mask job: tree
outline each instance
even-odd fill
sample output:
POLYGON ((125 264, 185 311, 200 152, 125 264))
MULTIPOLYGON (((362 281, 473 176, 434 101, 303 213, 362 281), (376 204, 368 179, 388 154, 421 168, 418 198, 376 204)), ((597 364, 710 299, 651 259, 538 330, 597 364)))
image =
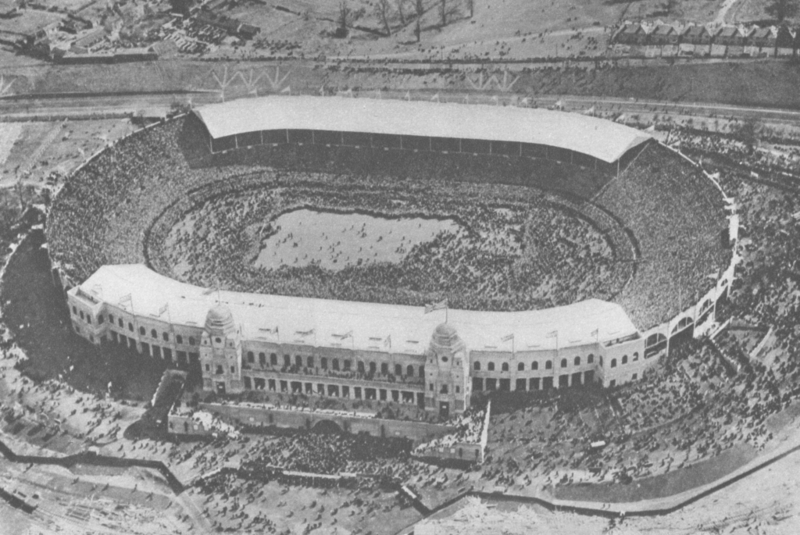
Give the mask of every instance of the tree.
POLYGON ((396 6, 396 7, 400 20, 402 26, 405 26, 406 22, 406 20, 404 10, 404 6, 406 2, 406 0, 395 0, 396 6))
POLYGON ((778 22, 782 22, 787 18, 795 16, 798 12, 800 5, 798 4, 798 0, 772 0, 772 2, 765 7, 765 12, 769 15, 775 18, 778 22))
POLYGON ((338 23, 337 33, 336 33, 337 37, 344 37, 348 34, 347 25, 348 19, 350 12, 347 2, 347 0, 340 0, 339 4, 337 24, 338 23))
POLYGON ((466 0, 466 6, 469 12, 469 18, 472 18, 474 15, 474 0, 466 0))
POLYGON ((388 20, 390 7, 390 0, 377 0, 375 7, 376 13, 383 25, 387 36, 391 36, 391 28, 388 20))
POLYGON ((417 42, 420 42, 421 36, 421 19, 424 13, 424 8, 422 0, 415 0, 416 23, 415 28, 415 33, 417 42))

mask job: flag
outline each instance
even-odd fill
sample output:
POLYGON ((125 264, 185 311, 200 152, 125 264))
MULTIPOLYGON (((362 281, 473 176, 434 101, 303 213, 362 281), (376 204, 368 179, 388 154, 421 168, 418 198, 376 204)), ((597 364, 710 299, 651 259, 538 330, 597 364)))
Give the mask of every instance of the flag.
POLYGON ((168 303, 164 303, 166 304, 160 308, 158 314, 158 316, 160 316, 167 312, 168 308, 168 303))
POLYGON ((132 301, 132 294, 129 293, 121 297, 119 303, 121 304, 127 301, 128 302, 132 301))
POLYGON ((384 347, 391 348, 391 335, 388 335, 384 341, 384 347))
POLYGON ((427 314, 437 310, 446 309, 447 307, 447 299, 437 303, 433 303, 425 305, 425 314, 427 314))
POLYGON ((342 340, 353 337, 353 331, 351 330, 346 333, 342 334, 334 334, 333 336, 338 339, 342 340))
POLYGON ((599 334, 599 329, 595 329, 595 330, 591 332, 591 336, 597 337, 599 334))
POLYGON ((557 338, 558 334, 558 332, 557 330, 553 330, 555 331, 548 332, 546 336, 549 338, 557 338))
POLYGON ((514 334, 512 333, 513 334, 509 334, 503 337, 502 337, 501 341, 504 342, 510 341, 514 340, 514 334))
POLYGON ((302 336, 308 336, 314 334, 314 330, 313 328, 307 331, 296 331, 296 333, 302 336))

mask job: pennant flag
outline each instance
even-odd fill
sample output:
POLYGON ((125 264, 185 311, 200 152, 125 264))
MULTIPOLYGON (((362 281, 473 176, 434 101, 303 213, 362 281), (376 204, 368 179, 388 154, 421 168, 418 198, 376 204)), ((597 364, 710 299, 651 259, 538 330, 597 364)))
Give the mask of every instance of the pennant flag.
POLYGON ((166 312, 167 312, 168 308, 168 303, 165 303, 165 305, 159 309, 158 316, 160 316, 166 312))
POLYGON ((127 301, 128 302, 132 301, 132 294, 129 293, 121 297, 119 303, 121 304, 127 301))
POLYGON ((513 334, 509 334, 503 337, 502 337, 501 341, 504 342, 514 340, 514 334, 512 333, 513 334))
POLYGON ((447 307, 447 299, 440 302, 425 305, 425 314, 427 314, 437 310, 446 309, 447 307))
POLYGON ((384 347, 391 348, 391 335, 389 335, 384 341, 384 347))
POLYGON ((308 336, 314 334, 315 330, 313 328, 307 331, 296 331, 296 334, 298 334, 302 336, 308 336))
POLYGON ((599 329, 595 329, 595 330, 591 332, 591 336, 593 336, 597 337, 599 334, 599 329))
POLYGON ((547 335, 548 338, 556 338, 558 335, 558 331, 556 330, 550 332, 548 332, 547 335))
POLYGON ((333 337, 342 340, 353 337, 353 331, 351 330, 346 333, 342 334, 333 334, 333 337))

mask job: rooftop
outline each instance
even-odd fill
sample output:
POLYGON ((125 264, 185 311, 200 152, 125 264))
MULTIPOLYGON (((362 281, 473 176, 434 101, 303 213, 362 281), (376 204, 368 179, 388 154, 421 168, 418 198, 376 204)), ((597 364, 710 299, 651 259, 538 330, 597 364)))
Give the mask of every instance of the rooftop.
POLYGON ((139 316, 202 328, 212 308, 214 318, 224 319, 225 311, 216 307, 218 301, 230 310, 245 339, 285 344, 304 344, 317 346, 414 354, 424 354, 433 331, 457 332, 471 350, 511 350, 511 344, 502 340, 513 334, 516 352, 542 350, 570 347, 612 340, 638 333, 637 329, 619 305, 595 299, 545 310, 514 312, 496 312, 447 310, 448 327, 441 328, 445 310, 424 314, 424 307, 340 301, 210 290, 174 280, 159 274, 140 264, 103 266, 80 286, 81 290, 105 302, 123 307, 139 316))
POLYGON ((609 163, 616 161, 630 149, 650 139, 649 135, 624 125, 580 114, 531 108, 360 98, 298 96, 271 96, 262 98, 242 99, 203 107, 194 111, 215 139, 241 133, 264 130, 301 129, 453 138, 534 143, 567 149, 586 154, 609 163))

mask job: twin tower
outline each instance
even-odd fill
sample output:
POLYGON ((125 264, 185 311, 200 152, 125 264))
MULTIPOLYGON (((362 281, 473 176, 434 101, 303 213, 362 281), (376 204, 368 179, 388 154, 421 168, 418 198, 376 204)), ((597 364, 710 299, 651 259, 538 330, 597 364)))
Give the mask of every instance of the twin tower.
POLYGON ((444 418, 464 412, 470 405, 471 390, 469 358, 465 344, 451 325, 443 323, 436 327, 424 356, 382 353, 381 370, 420 370, 413 376, 384 373, 358 373, 357 370, 369 370, 376 357, 375 351, 318 346, 276 345, 270 349, 270 358, 257 361, 237 325, 230 310, 226 306, 218 304, 208 311, 200 344, 200 358, 204 389, 221 393, 235 393, 256 389, 288 393, 415 404, 444 418), (339 359, 344 363, 340 368, 339 359))

